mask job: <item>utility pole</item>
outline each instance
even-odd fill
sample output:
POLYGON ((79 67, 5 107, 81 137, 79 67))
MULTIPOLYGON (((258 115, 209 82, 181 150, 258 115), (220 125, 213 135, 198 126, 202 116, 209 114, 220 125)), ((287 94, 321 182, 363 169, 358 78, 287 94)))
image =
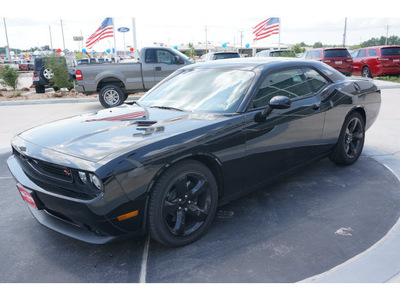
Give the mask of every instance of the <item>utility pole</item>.
POLYGON ((60 19, 62 32, 63 42, 63 48, 65 52, 65 41, 64 37, 63 26, 62 19, 60 19))
POLYGON ((208 46, 207 33, 208 30, 206 25, 205 27, 204 31, 205 29, 205 33, 206 47, 206 55, 208 51, 208 47, 207 49, 208 46))
POLYGON ((10 62, 12 59, 10 56, 10 49, 9 44, 7 31, 5 18, 3 18, 4 25, 6 37, 7 43, 7 47, 6 54, 8 58, 9 56, 10 62))
POLYGON ((386 36, 385 45, 387 45, 388 39, 388 35, 389 25, 387 25, 386 28, 386 36))
POLYGON ((243 31, 239 31, 240 33, 240 51, 242 54, 242 45, 243 31))
POLYGON ((346 41, 346 37, 347 23, 347 16, 345 19, 344 33, 343 36, 343 47, 345 47, 346 41))
POLYGON ((51 31, 51 26, 49 25, 50 40, 50 48, 51 46, 50 50, 53 52, 52 38, 51 31))

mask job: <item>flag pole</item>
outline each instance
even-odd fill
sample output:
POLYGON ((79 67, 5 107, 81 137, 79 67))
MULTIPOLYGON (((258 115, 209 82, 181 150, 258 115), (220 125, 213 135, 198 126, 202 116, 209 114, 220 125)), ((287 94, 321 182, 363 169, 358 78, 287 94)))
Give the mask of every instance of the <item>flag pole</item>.
POLYGON ((280 44, 281 29, 281 19, 279 16, 279 33, 278 46, 278 50, 280 50, 281 49, 280 44))
POLYGON ((115 59, 115 63, 117 63, 117 54, 116 41, 115 26, 114 18, 112 18, 113 24, 113 30, 114 42, 115 56, 114 55, 115 59))
POLYGON ((132 18, 132 24, 133 40, 134 55, 134 59, 139 60, 138 53, 137 45, 136 34, 136 27, 135 18, 132 18))

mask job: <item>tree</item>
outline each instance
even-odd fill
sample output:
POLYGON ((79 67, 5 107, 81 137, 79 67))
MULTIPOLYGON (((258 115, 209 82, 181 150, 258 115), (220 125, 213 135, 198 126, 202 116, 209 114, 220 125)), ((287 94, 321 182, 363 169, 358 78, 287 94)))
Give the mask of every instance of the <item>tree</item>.
POLYGON ((5 65, 0 71, 0 79, 1 79, 0 83, 4 85, 9 86, 14 90, 17 88, 18 82, 19 74, 16 69, 12 68, 8 65, 5 65))
POLYGON ((297 44, 293 45, 292 49, 296 54, 300 53, 304 53, 305 52, 305 48, 300 45, 302 44, 297 44))
POLYGON ((51 56, 46 58, 45 64, 45 68, 51 69, 54 75, 53 78, 50 79, 50 83, 52 83, 54 87, 59 88, 66 88, 70 89, 72 87, 72 83, 71 83, 67 65, 66 60, 64 57, 56 56, 51 56))
POLYGON ((313 46, 313 48, 322 48, 323 46, 324 45, 320 42, 315 42, 313 46))
POLYGON ((185 55, 189 57, 190 58, 194 59, 195 55, 196 57, 196 52, 194 47, 192 43, 189 43, 189 50, 185 52, 185 55))

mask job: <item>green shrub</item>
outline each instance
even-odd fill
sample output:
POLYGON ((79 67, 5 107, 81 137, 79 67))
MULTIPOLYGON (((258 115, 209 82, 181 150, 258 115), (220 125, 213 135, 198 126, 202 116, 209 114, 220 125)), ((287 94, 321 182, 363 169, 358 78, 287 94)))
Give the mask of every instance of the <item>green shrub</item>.
POLYGON ((17 87, 18 83, 19 74, 17 70, 12 68, 8 65, 5 65, 0 71, 0 79, 1 79, 0 83, 3 85, 11 87, 14 91, 17 87))
POLYGON ((54 74, 53 78, 49 80, 53 87, 60 88, 66 88, 70 89, 73 85, 70 80, 70 78, 66 61, 67 60, 63 57, 55 56, 51 56, 46 58, 45 63, 45 68, 51 69, 54 74))

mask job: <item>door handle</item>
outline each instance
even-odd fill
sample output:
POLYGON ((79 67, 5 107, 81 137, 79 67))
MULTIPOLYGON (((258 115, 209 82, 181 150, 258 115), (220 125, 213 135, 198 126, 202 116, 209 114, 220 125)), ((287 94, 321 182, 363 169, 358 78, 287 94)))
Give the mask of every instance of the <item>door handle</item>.
POLYGON ((163 69, 160 67, 155 67, 155 71, 161 71, 163 69))

